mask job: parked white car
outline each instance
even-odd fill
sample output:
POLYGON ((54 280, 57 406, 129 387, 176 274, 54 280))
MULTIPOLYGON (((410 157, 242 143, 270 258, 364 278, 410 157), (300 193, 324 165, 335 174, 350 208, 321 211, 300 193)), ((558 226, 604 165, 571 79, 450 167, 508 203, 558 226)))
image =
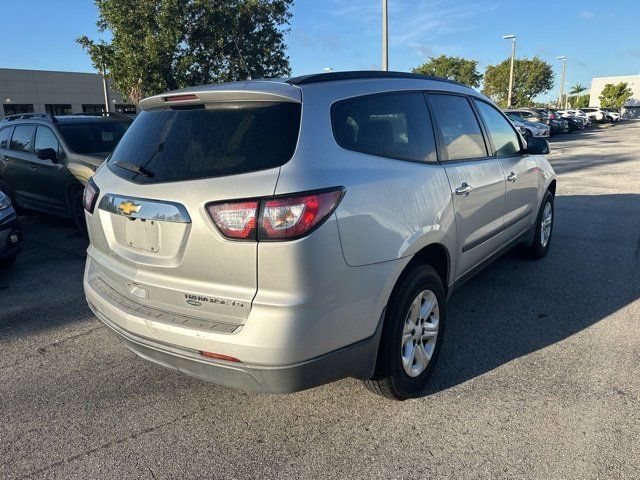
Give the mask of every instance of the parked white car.
POLYGON ((584 108, 577 110, 587 115, 593 121, 601 122, 606 120, 606 112, 605 112, 599 108, 591 107, 587 107, 589 108, 584 108))
POLYGON ((620 113, 612 109, 602 109, 607 119, 608 120, 612 122, 617 122, 619 121, 621 117, 620 113))
POLYGON ((582 114, 575 110, 559 110, 558 112, 562 118, 566 119, 568 118, 572 118, 581 122, 586 127, 589 123, 589 119, 586 114, 582 114))

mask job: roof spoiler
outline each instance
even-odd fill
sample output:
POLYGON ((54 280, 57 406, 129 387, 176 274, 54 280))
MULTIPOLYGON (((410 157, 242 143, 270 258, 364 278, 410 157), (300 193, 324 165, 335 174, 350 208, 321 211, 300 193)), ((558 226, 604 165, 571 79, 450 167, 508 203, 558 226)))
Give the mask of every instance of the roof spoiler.
POLYGON ((161 94, 146 98, 140 102, 139 107, 144 110, 165 107, 181 107, 195 105, 234 102, 257 101, 286 102, 301 103, 302 99, 300 89, 289 84, 270 81, 247 81, 197 87, 193 87, 161 94))

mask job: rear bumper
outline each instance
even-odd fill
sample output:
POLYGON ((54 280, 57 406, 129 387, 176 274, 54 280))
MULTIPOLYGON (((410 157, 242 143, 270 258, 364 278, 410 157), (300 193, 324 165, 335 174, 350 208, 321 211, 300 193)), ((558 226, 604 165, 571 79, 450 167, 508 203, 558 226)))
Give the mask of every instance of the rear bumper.
POLYGON ((22 235, 18 221, 16 216, 13 214, 0 221, 0 259, 7 258, 17 254, 22 250, 22 235), (12 240, 13 234, 18 236, 17 242, 12 240))
POLYGON ((250 365, 222 360, 212 360, 201 355, 199 351, 169 345, 136 335, 123 329, 111 321, 89 300, 89 306, 98 318, 121 338, 127 347, 142 358, 185 374, 222 385, 237 388, 248 392, 269 393, 289 393, 315 387, 327 383, 349 377, 364 379, 370 378, 373 374, 382 327, 381 320, 374 335, 364 340, 298 364, 271 367, 250 365))

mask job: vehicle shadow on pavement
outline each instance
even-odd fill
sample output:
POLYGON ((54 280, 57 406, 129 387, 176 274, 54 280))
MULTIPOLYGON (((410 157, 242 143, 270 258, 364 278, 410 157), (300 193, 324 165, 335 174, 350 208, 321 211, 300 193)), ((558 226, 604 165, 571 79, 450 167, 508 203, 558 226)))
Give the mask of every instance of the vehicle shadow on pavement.
MULTIPOLYGON (((430 394, 456 386, 518 358, 563 340, 589 327, 640 297, 640 194, 613 195, 559 196, 556 200, 556 220, 552 245, 546 258, 539 261, 523 260, 514 251, 499 259, 455 292, 449 304, 448 323, 439 363, 430 382, 430 394)), ((49 328, 93 318, 85 302, 82 281, 86 242, 71 226, 53 217, 23 217, 26 241, 25 249, 15 268, 0 274, 0 338, 30 334, 49 328)), ((195 381, 189 385, 196 389, 217 390, 216 386, 195 381)), ((170 371, 157 367, 159 374, 171 376, 170 371)), ((344 387, 324 387, 341 391, 344 387)))
POLYGON ((640 295, 640 194, 618 194, 620 195, 560 196, 556 198, 556 220, 551 248, 546 258, 539 261, 522 260, 515 252, 509 253, 464 285, 453 295, 449 305, 448 323, 439 363, 433 374, 429 393, 447 389, 490 371, 513 360, 563 340, 589 327, 636 300, 640 295))
POLYGON ((14 266, 6 269, 0 269, 0 340, 68 323, 85 318, 89 310, 84 299, 82 278, 88 241, 77 230, 73 221, 53 216, 28 213, 19 217, 24 237, 24 246, 14 266))

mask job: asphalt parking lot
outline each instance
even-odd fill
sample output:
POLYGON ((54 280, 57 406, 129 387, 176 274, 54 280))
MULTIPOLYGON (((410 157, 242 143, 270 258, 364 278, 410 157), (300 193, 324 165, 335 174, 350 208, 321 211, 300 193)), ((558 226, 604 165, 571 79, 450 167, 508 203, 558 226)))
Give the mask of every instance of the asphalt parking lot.
POLYGON ((350 478, 480 478, 581 479, 640 478, 640 121, 554 138, 550 160, 559 174, 554 240, 549 255, 541 262, 529 262, 509 253, 463 287, 451 299, 447 339, 427 397, 402 403, 391 402, 368 393, 357 380, 347 380, 288 396, 250 395, 183 376, 141 360, 132 354, 88 311, 82 289, 85 241, 76 234, 71 223, 34 214, 21 217, 27 244, 14 269, 0 272, 0 478, 350 478))

